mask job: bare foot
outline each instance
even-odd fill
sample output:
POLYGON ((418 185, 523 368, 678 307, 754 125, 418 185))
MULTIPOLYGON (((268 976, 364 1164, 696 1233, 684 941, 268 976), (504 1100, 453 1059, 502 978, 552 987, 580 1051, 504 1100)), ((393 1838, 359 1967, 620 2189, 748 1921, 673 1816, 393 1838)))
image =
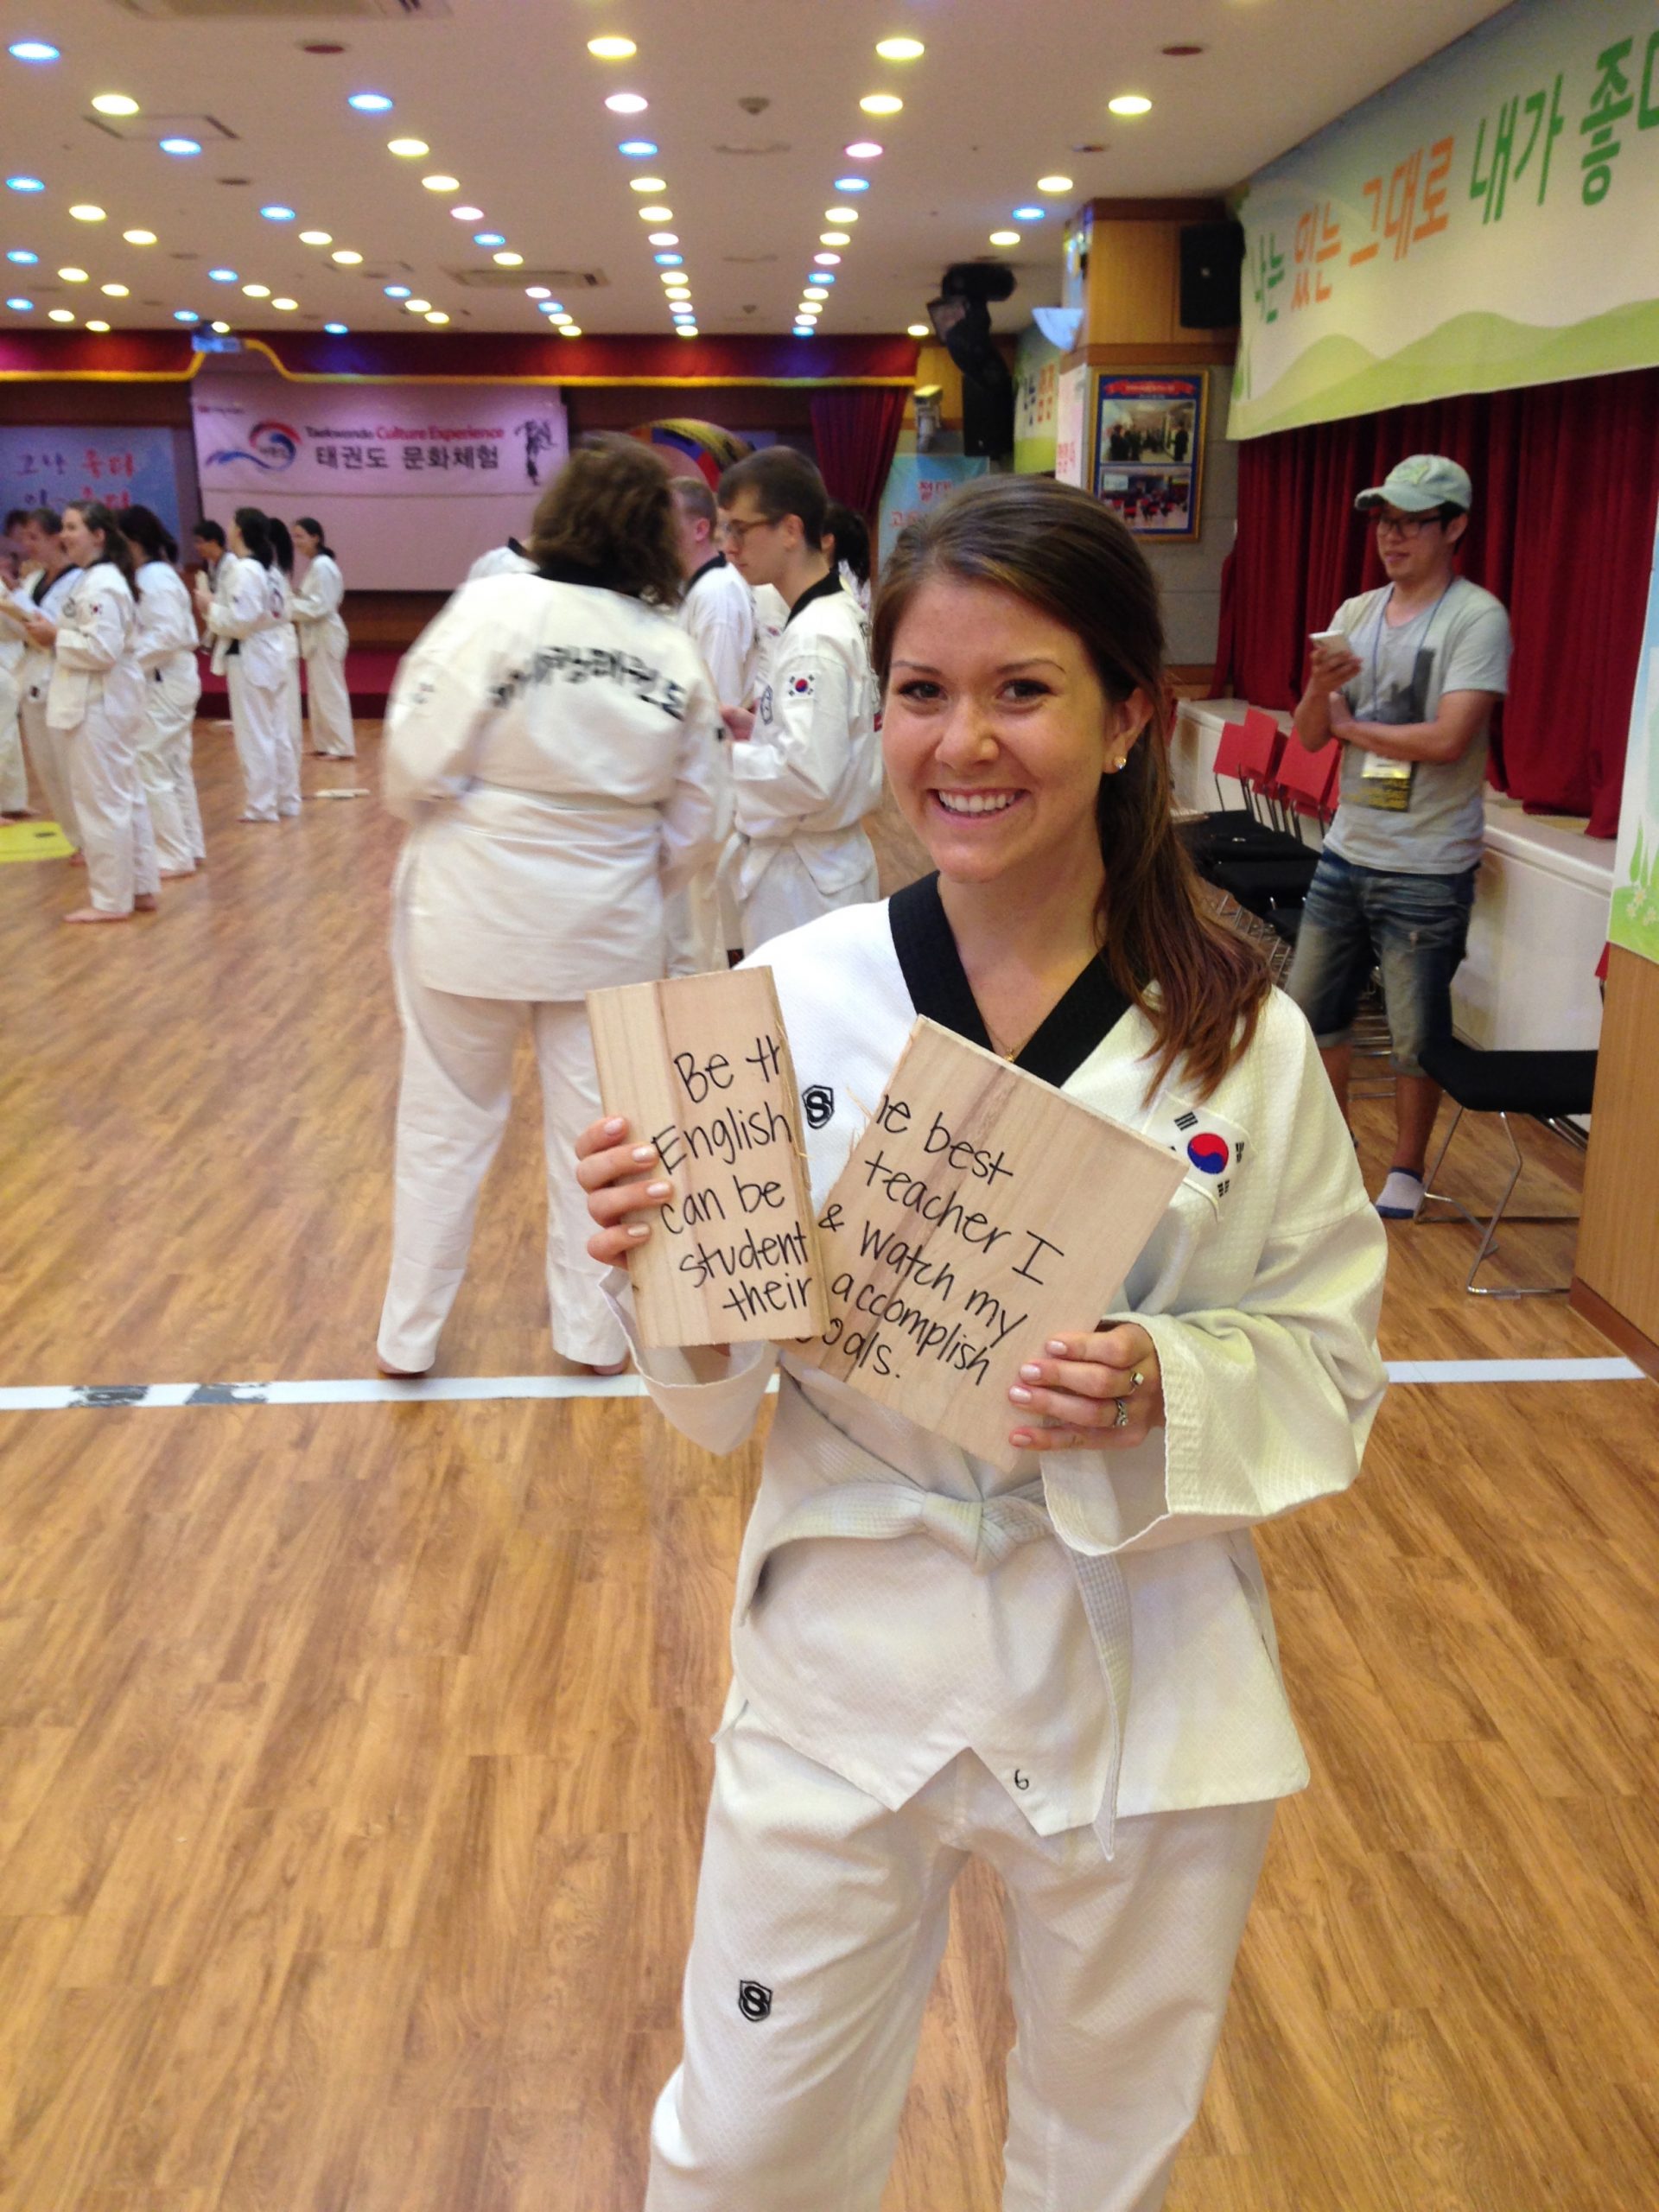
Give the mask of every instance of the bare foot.
POLYGON ((135 912, 153 912, 158 910, 158 899, 156 893, 137 893, 134 901, 135 912))
POLYGON ((68 924, 110 924, 124 922, 130 918, 130 913, 120 913, 110 912, 88 906, 68 912, 61 918, 68 924))
POLYGON ((181 880, 188 878, 196 872, 193 866, 189 868, 165 868, 158 871, 161 880, 181 880))
POLYGON ((578 1363, 583 1370, 594 1377, 606 1378, 619 1376, 627 1371, 631 1363, 630 1358, 626 1356, 621 1359, 612 1363, 578 1363))

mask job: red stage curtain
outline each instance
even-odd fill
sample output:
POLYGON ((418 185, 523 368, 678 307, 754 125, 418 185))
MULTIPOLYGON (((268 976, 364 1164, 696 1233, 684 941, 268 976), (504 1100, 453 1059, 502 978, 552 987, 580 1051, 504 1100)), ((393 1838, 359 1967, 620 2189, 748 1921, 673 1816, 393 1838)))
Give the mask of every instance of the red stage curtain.
POLYGON ((908 392, 887 387, 816 391, 810 400, 811 419, 819 467, 830 497, 844 503, 874 524, 897 445, 908 392))
POLYGON ((1289 707, 1300 692, 1308 632, 1325 627, 1341 599, 1383 581, 1371 534, 1351 508, 1355 493, 1382 480, 1393 461, 1415 451, 1441 451, 1469 468, 1476 491, 1462 571, 1500 596, 1510 611, 1516 645, 1492 778, 1533 810, 1588 815, 1591 836, 1616 835, 1631 689, 1643 629, 1659 490, 1659 371, 1643 371, 1486 395, 1466 396, 1247 441, 1240 448, 1239 532, 1225 578, 1217 688, 1266 706, 1289 707))

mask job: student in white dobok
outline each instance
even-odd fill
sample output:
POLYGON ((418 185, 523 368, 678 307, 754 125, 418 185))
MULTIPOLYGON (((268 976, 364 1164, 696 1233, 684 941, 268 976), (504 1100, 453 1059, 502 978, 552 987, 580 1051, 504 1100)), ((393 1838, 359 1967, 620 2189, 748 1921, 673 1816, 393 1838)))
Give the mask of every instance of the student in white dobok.
MULTIPOLYGON (((1002 1876, 1018 2041, 1010 2062, 1004 2212, 1155 2212, 1203 2094, 1276 1799, 1307 1783, 1249 1529, 1351 1484, 1385 1382, 1374 1339, 1387 1249, 1305 1019, 1204 906, 1171 821, 1163 629, 1151 569, 1126 528, 1081 490, 1029 479, 993 479, 966 487, 904 535, 878 594, 874 654, 886 686, 883 747, 894 798, 939 871, 886 903, 833 913, 766 947, 810 1114, 805 1140, 814 1201, 821 1205, 921 1013, 1185 1155, 1191 1170, 1139 1262, 1055 1338, 1006 1346, 1011 1474, 769 1345, 638 1355, 658 1408, 705 1449, 731 1451, 749 1432, 775 1371, 779 1392, 738 1575, 732 1692, 720 1734, 685 1993, 683 2057, 656 2110, 645 2212, 876 2212, 959 1871, 979 1854, 1002 1876)), ((671 1185, 620 1121, 594 1124, 578 1147, 599 1259, 626 1262, 671 1185)))
MULTIPOLYGON (((0 620, 0 818, 22 818, 30 812, 27 770, 23 755, 19 715, 22 693, 16 678, 28 647, 20 620, 0 620)), ((21 529, 27 518, 26 510, 14 509, 6 515, 3 537, 0 538, 0 617, 21 579, 21 529)))
POLYGON ((44 798, 47 809, 76 852, 71 857, 79 863, 80 840, 61 736, 46 722, 46 702, 54 665, 52 651, 29 641, 27 626, 35 613, 57 618, 77 579, 77 569, 62 546, 60 514, 45 506, 27 512, 17 531, 27 566, 16 595, 0 601, 0 613, 7 635, 22 640, 24 649, 13 674, 18 694, 19 726, 29 765, 44 798))
POLYGON ((121 524, 137 560, 137 613, 135 652, 145 680, 145 721, 137 743, 138 764, 154 830, 162 879, 189 875, 207 856, 192 765, 194 720, 201 687, 196 657, 199 634, 189 594, 176 568, 177 544, 152 511, 139 505, 122 512, 121 524))
POLYGON ((88 874, 88 904, 63 917, 71 923, 118 922, 156 907, 159 880, 155 839, 137 758, 137 743, 144 721, 144 681, 137 662, 133 556, 114 513, 101 502, 77 503, 66 506, 61 524, 65 550, 80 572, 54 617, 37 613, 28 625, 30 641, 54 655, 46 702, 46 721, 61 744, 88 874))
MULTIPOLYGON (((742 578, 726 563, 715 541, 718 516, 713 492, 701 477, 677 476, 671 480, 677 511, 681 568, 686 582, 678 619, 698 651, 721 709, 745 703, 747 674, 753 657, 755 626, 753 594, 742 578)), ((728 947, 741 943, 741 925, 734 902, 723 891, 721 859, 716 858, 669 900, 670 975, 681 976, 727 966, 728 947)), ((721 775, 730 776, 723 728, 719 752, 721 775)))
POLYGON ((291 607, 306 669, 313 751, 321 757, 354 758, 355 741, 346 671, 349 638, 340 611, 345 588, 340 564, 325 542, 321 524, 315 517, 302 517, 294 524, 294 540, 303 567, 291 607))
POLYGON ((286 606, 282 586, 272 568, 273 550, 264 512, 245 506, 236 511, 230 529, 230 548, 208 585, 205 578, 197 584, 197 607, 213 643, 212 666, 226 676, 233 734, 245 788, 244 823, 266 823, 278 820, 281 762, 287 747, 286 696, 287 663, 280 628, 286 606))
POLYGON ((303 747, 303 715, 301 671, 301 642, 293 612, 295 556, 294 540, 284 520, 270 514, 265 518, 273 551, 270 571, 280 586, 283 609, 278 628, 284 657, 283 728, 288 743, 278 753, 278 812, 286 818, 299 814, 302 804, 302 760, 303 747))
POLYGON ((392 1259, 377 1347, 384 1372, 409 1376, 429 1369, 467 1265, 479 1194, 510 1112, 515 1052, 528 1016, 539 1065, 548 1169, 547 1281, 555 1351, 601 1374, 620 1370, 626 1344, 585 1248, 586 1213, 569 1169, 575 1135, 598 1112, 598 1083, 583 998, 588 989, 657 979, 664 973, 664 898, 715 850, 724 832, 715 740, 719 710, 695 649, 671 615, 682 588, 668 476, 651 448, 623 439, 576 453, 540 502, 529 546, 537 568, 465 583, 402 664, 385 724, 385 802, 411 825, 394 883, 393 964, 405 1041, 398 1108, 392 1259))
POLYGON ((826 499, 817 468, 791 449, 777 446, 750 454, 725 471, 718 491, 725 547, 730 564, 751 584, 772 583, 788 603, 789 613, 753 709, 728 709, 722 716, 731 736, 735 824, 741 842, 734 874, 746 952, 819 914, 875 898, 875 859, 861 820, 880 804, 882 773, 865 624, 821 551, 826 499))

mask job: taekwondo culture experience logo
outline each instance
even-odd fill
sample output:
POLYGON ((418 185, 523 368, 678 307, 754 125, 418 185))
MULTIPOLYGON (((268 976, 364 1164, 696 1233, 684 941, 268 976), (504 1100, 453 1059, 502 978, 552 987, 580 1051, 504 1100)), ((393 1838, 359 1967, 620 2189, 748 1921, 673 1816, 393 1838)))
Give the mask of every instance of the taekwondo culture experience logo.
POLYGON ((299 454, 301 438, 298 429, 277 421, 263 421, 254 424, 249 433, 247 448, 223 448, 208 454, 207 465, 210 467, 247 461, 266 473, 279 473, 289 467, 299 454))

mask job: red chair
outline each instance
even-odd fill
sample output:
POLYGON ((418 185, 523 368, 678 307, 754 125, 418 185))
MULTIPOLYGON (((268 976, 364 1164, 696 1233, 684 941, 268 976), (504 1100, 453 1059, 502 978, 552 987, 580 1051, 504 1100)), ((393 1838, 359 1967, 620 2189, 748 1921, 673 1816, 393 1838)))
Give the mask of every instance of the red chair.
POLYGON ((1340 769, 1341 745, 1334 738, 1313 753, 1294 739, 1287 744, 1277 773, 1277 790, 1283 804, 1302 817, 1317 818, 1324 825, 1332 816, 1340 769))

